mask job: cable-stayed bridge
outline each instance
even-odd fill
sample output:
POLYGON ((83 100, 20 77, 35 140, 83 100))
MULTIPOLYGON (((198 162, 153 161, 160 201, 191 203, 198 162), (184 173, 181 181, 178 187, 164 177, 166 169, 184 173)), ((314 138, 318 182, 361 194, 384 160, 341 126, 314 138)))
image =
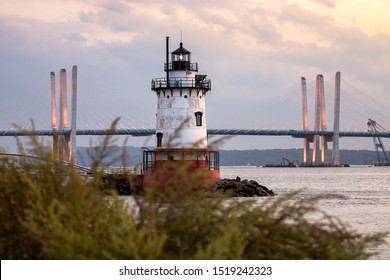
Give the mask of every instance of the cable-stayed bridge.
MULTIPOLYGON (((341 80, 336 74, 335 83, 329 82, 325 85, 322 75, 318 75, 315 85, 311 84, 306 85, 306 80, 301 78, 301 87, 277 99, 277 108, 267 105, 267 97, 259 98, 265 105, 259 108, 263 115, 259 117, 252 113, 250 109, 243 108, 244 113, 235 115, 240 117, 236 122, 241 128, 208 128, 208 135, 219 135, 278 136, 288 136, 296 138, 302 138, 304 142, 304 162, 325 163, 331 161, 325 158, 328 142, 333 142, 333 151, 338 151, 338 137, 347 137, 390 138, 390 130, 367 131, 366 121, 370 117, 375 118, 378 114, 386 119, 386 108, 380 104, 368 105, 372 100, 356 100, 355 96, 366 96, 343 80, 342 91, 340 86, 341 80), (358 115, 366 115, 362 121, 355 127, 349 123, 347 117, 340 117, 340 112, 344 112, 350 103, 358 115), (326 115, 325 104, 332 105, 334 114, 332 129, 326 128, 326 120, 330 117, 326 115), (287 112, 291 115, 286 120, 278 111, 283 110, 288 111, 295 107, 294 112, 287 112), (308 103, 315 103, 313 117, 309 117, 308 103), (314 128, 309 129, 309 120, 314 118, 314 128), (291 120, 294 114, 295 124, 285 128, 291 120), (276 124, 272 124, 270 120, 283 123, 282 129, 276 124), (310 143, 313 143, 313 156, 310 150, 310 143), (249 122, 256 123, 256 125, 248 126, 249 122), (343 127, 343 123, 347 123, 349 127, 343 127), (282 107, 284 101, 288 106, 282 107), (313 91, 314 95, 306 94, 313 91), (271 116, 268 120, 265 116, 271 116), (265 122, 269 128, 265 128, 265 122)), ((50 106, 40 106, 39 110, 43 116, 34 119, 34 130, 28 122, 16 127, 5 119, 9 116, 3 115, 0 124, 0 136, 26 136, 30 135, 49 136, 53 137, 53 143, 59 141, 54 138, 63 136, 68 144, 68 150, 64 153, 71 153, 76 147, 75 135, 84 136, 95 136, 111 134, 116 135, 149 136, 157 134, 152 121, 145 125, 144 119, 151 117, 143 117, 139 110, 129 110, 122 114, 126 122, 113 129, 107 129, 111 123, 101 119, 110 103, 120 104, 116 108, 124 104, 139 103, 139 101, 116 100, 115 93, 109 96, 109 101, 105 100, 103 105, 95 105, 101 96, 98 88, 89 89, 85 82, 77 82, 77 67, 72 74, 72 94, 70 99, 62 93, 67 91, 67 80, 60 74, 60 104, 56 104, 56 99, 52 97, 55 90, 55 79, 51 76, 50 85, 52 94, 51 103, 44 102, 50 106), (68 123, 68 98, 72 104, 70 108, 71 124, 68 123), (59 127, 52 121, 56 116, 56 111, 59 111, 59 127), (94 111, 88 115, 85 109, 89 104, 94 111), (41 124, 42 119, 46 125, 41 124), (83 100, 83 95, 88 97, 83 100), (48 119, 53 122, 48 124, 48 119)), ((227 117, 220 114, 215 123, 207 127, 226 127, 226 124, 218 124, 218 119, 223 119, 227 117)), ((115 110, 108 118, 112 121, 118 116, 115 110)), ((339 164, 337 153, 331 162, 339 164)), ((151 94, 149 105, 156 102, 151 94)), ((12 116, 13 122, 18 123, 18 116, 12 116)), ((23 115, 26 109, 15 110, 23 115)), ((208 110, 213 110, 212 105, 208 104, 208 110)), ((350 119, 359 119, 352 116, 349 111, 350 119)), ((47 100, 49 90, 45 88, 47 100)), ((149 109, 149 115, 154 115, 153 111, 149 109)), ((143 106, 134 106, 139 108, 143 106)))
MULTIPOLYGON (((265 130, 255 129, 207 129, 208 135, 219 135, 242 136, 289 136, 297 138, 313 137, 316 135, 320 136, 333 137, 333 131, 295 130, 273 130, 269 129, 265 130)), ((129 135, 137 137, 156 135, 156 129, 80 129, 76 131, 76 135, 85 136, 121 135, 129 135)), ((30 136, 34 135, 39 136, 44 136, 63 135, 67 136, 71 135, 71 130, 51 130, 4 130, 0 131, 0 136, 30 136)), ((372 132, 364 131, 360 132, 354 131, 341 131, 339 133, 340 137, 370 137, 368 138, 377 137, 390 138, 390 132, 372 132)))

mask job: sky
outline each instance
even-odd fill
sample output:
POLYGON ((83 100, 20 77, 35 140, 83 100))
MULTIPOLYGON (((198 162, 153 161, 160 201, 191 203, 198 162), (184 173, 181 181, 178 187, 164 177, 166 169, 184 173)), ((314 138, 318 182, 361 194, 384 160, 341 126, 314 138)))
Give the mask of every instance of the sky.
MULTIPOLYGON (((208 75, 212 82, 212 90, 207 95, 207 123, 209 128, 288 129, 302 129, 302 119, 300 93, 300 79, 304 76, 308 81, 310 127, 313 128, 314 94, 314 83, 317 74, 323 74, 326 81, 328 126, 332 131, 334 78, 336 72, 341 70, 342 80, 341 130, 365 130, 368 117, 375 119, 385 127, 390 128, 390 20, 388 14, 390 4, 389 0, 266 0, 168 1, 96 0, 0 0, 0 81, 1 85, 0 130, 7 128, 13 123, 24 125, 33 119, 37 128, 48 128, 50 119, 49 72, 66 68, 69 76, 73 64, 79 68, 79 127, 88 128, 106 126, 116 117, 121 117, 120 125, 130 127, 154 128, 156 96, 150 89, 150 79, 164 77, 163 65, 165 60, 165 37, 170 36, 170 51, 176 49, 182 39, 185 48, 192 52, 192 60, 199 63, 199 73, 208 75)), ((302 148, 302 140, 285 137, 252 137, 244 136, 230 139, 220 147, 226 149, 302 148)), ((373 149, 372 139, 343 139, 339 141, 342 149, 373 149)), ((128 145, 154 145, 151 139, 129 138, 128 145)), ((11 150, 14 139, 0 137, 0 145, 11 150)), ((88 144, 89 140, 81 137, 79 142, 88 144)), ((384 143, 390 148, 390 142, 387 138, 384 143)))

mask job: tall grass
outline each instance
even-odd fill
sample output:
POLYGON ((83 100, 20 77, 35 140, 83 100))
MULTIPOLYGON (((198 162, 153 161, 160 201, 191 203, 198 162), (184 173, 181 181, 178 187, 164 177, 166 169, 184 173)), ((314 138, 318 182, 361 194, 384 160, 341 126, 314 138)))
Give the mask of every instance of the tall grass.
MULTIPOLYGON (((178 175, 168 188, 152 188, 144 190, 143 194, 134 196, 134 205, 128 205, 127 200, 113 193, 109 196, 101 190, 102 178, 100 164, 109 153, 103 148, 95 155, 92 175, 86 177, 73 167, 66 167, 53 159, 49 153, 45 153, 40 143, 32 136, 30 144, 44 161, 34 162, 23 160, 18 163, 7 157, 0 157, 0 259, 366 259, 375 256, 374 248, 384 242, 385 233, 369 234, 360 234, 336 218, 322 212, 317 204, 322 197, 305 197, 298 193, 283 194, 262 200, 225 198, 219 193, 204 186, 200 187, 196 172, 191 176, 178 175)), ((112 143, 108 135, 102 142, 106 146, 112 143)))

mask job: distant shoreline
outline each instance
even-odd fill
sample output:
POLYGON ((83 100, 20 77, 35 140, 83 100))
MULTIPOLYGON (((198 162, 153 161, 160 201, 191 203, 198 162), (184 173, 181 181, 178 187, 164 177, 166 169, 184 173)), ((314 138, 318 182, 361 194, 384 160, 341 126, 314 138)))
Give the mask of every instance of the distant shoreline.
MULTIPOLYGON (((282 164, 282 158, 284 158, 302 163, 303 159, 303 149, 266 149, 264 150, 254 149, 248 150, 220 150, 220 166, 263 166, 267 164, 282 164)), ((340 152, 340 159, 342 163, 353 165, 372 165, 376 163, 377 159, 375 151, 367 150, 346 150, 342 149, 340 152)), ((142 161, 142 151, 141 147, 128 146, 124 147, 111 147, 110 159, 117 159, 114 164, 116 166, 123 166, 122 155, 125 150, 128 163, 127 164, 134 166, 140 165, 142 161)), ((89 166, 91 161, 88 154, 89 147, 78 147, 77 152, 78 164, 89 166)), ((332 150, 330 150, 328 156, 329 159, 331 159, 332 150)), ((390 158, 390 152, 387 152, 387 153, 390 158)))

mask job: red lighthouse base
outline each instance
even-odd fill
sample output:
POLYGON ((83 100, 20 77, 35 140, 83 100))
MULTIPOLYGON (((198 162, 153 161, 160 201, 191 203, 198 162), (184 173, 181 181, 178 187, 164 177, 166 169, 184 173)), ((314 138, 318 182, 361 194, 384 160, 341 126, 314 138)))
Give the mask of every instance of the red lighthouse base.
POLYGON ((145 150, 143 153, 142 180, 143 187, 167 187, 178 182, 188 180, 188 181, 193 180, 195 184, 202 184, 207 185, 220 179, 219 156, 219 151, 204 149, 157 149, 153 150, 145 150))

